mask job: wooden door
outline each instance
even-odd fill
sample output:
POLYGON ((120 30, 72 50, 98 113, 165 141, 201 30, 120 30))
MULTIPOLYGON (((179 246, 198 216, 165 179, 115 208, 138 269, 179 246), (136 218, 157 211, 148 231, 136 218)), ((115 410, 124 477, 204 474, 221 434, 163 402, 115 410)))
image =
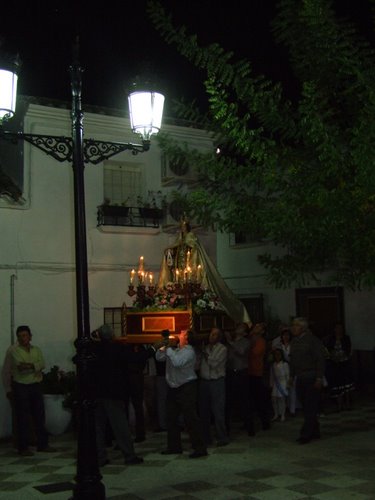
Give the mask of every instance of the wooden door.
POLYGON ((312 288, 296 289, 296 312, 297 316, 305 317, 309 320, 311 331, 320 338, 324 338, 332 332, 332 328, 335 322, 339 321, 344 322, 343 287, 323 287, 321 288, 312 288))

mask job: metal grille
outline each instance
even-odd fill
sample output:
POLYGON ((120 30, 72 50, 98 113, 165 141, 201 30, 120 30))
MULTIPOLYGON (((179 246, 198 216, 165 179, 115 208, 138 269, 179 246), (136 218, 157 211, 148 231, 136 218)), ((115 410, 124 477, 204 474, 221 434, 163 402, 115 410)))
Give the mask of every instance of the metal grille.
POLYGON ((110 205, 118 205, 125 204, 128 206, 136 206, 137 198, 142 192, 142 172, 139 164, 129 163, 107 162, 104 167, 104 198, 110 200, 110 205))

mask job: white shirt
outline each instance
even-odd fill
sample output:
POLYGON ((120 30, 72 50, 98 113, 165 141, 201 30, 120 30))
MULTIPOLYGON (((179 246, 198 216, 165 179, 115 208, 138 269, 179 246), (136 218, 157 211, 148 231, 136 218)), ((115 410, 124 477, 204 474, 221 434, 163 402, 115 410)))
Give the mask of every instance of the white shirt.
POLYGON ((227 348, 222 343, 218 342, 211 347, 209 344, 204 347, 201 359, 200 368, 200 378, 207 380, 215 380, 225 376, 226 370, 227 352, 227 348))
POLYGON ((288 394, 288 384, 290 372, 288 363, 284 361, 278 362, 273 362, 270 373, 270 385, 272 389, 272 397, 286 397, 288 394))
POLYGON ((284 356, 284 360, 289 363, 290 359, 290 343, 287 345, 282 343, 280 348, 282 349, 284 356))
POLYGON ((274 349, 281 348, 282 344, 282 341, 281 336, 276 336, 272 341, 272 345, 271 343, 272 349, 274 349))
POLYGON ((169 347, 165 350, 158 349, 155 356, 157 361, 166 361, 166 381, 169 387, 173 388, 177 388, 186 383, 198 378, 195 371, 196 355, 192 345, 187 345, 183 347, 174 349, 169 347))

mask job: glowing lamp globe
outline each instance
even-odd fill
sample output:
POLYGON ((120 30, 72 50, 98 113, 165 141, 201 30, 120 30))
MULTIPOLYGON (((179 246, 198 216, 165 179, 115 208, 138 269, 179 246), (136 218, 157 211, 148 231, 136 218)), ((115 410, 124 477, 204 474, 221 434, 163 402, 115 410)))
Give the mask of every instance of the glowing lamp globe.
POLYGON ((8 69, 4 69, 0 68, 0 121, 10 118, 14 115, 16 106, 17 85, 18 77, 17 73, 8 69))
POLYGON ((134 133, 140 134, 145 141, 149 141, 151 136, 159 132, 161 125, 164 103, 164 96, 160 93, 149 91, 133 91, 128 98, 131 127, 134 133))

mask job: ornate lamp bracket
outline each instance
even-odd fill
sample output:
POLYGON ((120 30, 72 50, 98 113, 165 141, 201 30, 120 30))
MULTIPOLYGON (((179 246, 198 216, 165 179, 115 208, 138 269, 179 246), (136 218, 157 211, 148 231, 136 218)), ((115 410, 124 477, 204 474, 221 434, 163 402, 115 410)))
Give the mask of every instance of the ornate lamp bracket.
MULTIPOLYGON (((72 137, 43 135, 39 134, 31 134, 20 132, 13 132, 7 131, 0 127, 0 138, 15 144, 22 139, 41 150, 48 155, 60 162, 73 162, 73 144, 72 137)), ((91 139, 83 139, 83 154, 85 163, 98 164, 107 159, 124 151, 129 150, 135 155, 149 150, 150 146, 150 141, 143 141, 142 144, 108 142, 91 139)))
POLYGON ((131 151, 133 155, 148 151, 150 147, 150 141, 145 141, 141 144, 107 142, 90 139, 85 139, 83 142, 83 148, 84 162, 87 163, 97 164, 107 159, 124 151, 129 150, 131 151))

